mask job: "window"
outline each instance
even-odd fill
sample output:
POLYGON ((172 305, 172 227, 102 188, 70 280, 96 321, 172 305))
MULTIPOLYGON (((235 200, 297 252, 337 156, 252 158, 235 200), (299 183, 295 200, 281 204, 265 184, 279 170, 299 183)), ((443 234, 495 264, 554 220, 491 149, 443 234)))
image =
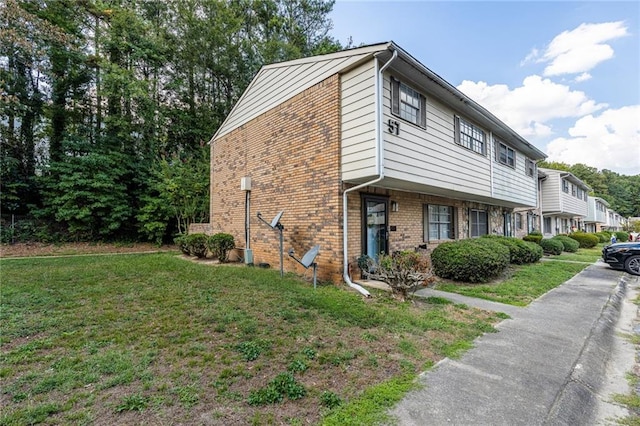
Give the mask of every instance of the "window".
POLYGON ((547 234, 551 234, 551 226, 552 228, 551 222, 551 218, 549 217, 545 217, 544 220, 544 233, 547 234))
POLYGON ((426 98, 414 89, 392 77, 391 82, 392 113, 409 122, 417 125, 426 129, 426 98))
POLYGON ((573 196, 576 196, 576 186, 573 184, 571 184, 571 192, 573 196))
POLYGON ((564 180, 562 180, 562 188, 563 192, 568 193, 569 193, 569 185, 568 181, 564 180))
POLYGON ((496 158, 499 163, 506 165, 510 167, 515 168, 515 151, 511 148, 504 144, 496 140, 496 158))
POLYGON ((424 241, 455 239, 454 227, 455 219, 455 210, 452 206, 434 205, 427 205, 424 213, 425 221, 425 235, 424 241))
POLYGON ((532 160, 528 159, 526 161, 526 171, 527 175, 533 177, 535 173, 535 164, 532 160))
POLYGON ((516 228, 517 230, 521 230, 523 229, 522 224, 522 214, 518 213, 516 213, 515 216, 515 222, 516 228))
POLYGON ((487 212, 482 210, 471 209, 469 214, 470 218, 470 237, 477 237, 488 234, 488 220, 487 212))
POLYGON ((480 154, 485 155, 485 133, 481 129, 474 125, 457 116, 455 118, 455 142, 464 147, 480 154))

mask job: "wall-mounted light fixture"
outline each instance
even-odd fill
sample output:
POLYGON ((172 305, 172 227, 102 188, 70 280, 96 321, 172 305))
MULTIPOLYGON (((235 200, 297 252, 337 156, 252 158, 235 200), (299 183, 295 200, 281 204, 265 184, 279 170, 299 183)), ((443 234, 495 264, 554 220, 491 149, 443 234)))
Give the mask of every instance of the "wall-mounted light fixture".
POLYGON ((399 210, 398 202, 396 201, 391 201, 391 211, 396 212, 400 211, 399 210))

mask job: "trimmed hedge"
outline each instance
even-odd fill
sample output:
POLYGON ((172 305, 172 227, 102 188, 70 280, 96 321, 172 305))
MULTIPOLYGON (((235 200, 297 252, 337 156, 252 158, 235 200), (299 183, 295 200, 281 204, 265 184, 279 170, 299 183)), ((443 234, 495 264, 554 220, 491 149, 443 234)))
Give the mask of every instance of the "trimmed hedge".
POLYGON ((186 255, 190 255, 190 252, 189 247, 187 241, 187 235, 179 235, 178 237, 174 238, 174 242, 178 247, 183 254, 186 255))
POLYGON ((606 232, 602 231, 594 234, 595 235, 599 238, 599 242, 602 243, 606 243, 610 241, 610 234, 606 232))
POLYGON ((550 238, 540 240, 540 245, 546 254, 558 255, 562 253, 564 247, 562 241, 552 238, 550 238))
POLYGON ((558 235, 552 238, 555 239, 559 241, 563 244, 563 251, 573 253, 578 251, 579 245, 578 241, 575 240, 565 235, 558 235))
POLYGON ((629 234, 627 232, 619 231, 618 231, 616 232, 615 233, 617 241, 618 242, 628 242, 629 238, 629 234))
POLYGON ((529 242, 537 243, 538 245, 543 238, 543 235, 540 233, 535 231, 523 237, 523 240, 529 242))
POLYGON ((591 248, 596 246, 599 242, 599 237, 594 234, 590 233, 580 232, 575 232, 570 234, 569 233, 569 237, 575 240, 579 243, 579 248, 591 248))
POLYGON ((208 238, 206 234, 200 233, 190 234, 186 236, 186 243, 189 250, 189 254, 196 257, 201 258, 205 258, 208 250, 207 246, 207 242, 208 238))
POLYGON ((510 263, 515 264, 519 264, 532 263, 538 261, 543 254, 541 249, 533 248, 538 247, 536 243, 527 242, 514 237, 509 237, 494 235, 484 235, 482 238, 493 240, 507 247, 510 253, 510 263))
POLYGON ((216 256, 221 263, 225 263, 227 259, 228 252, 235 247, 235 243, 233 235, 226 233, 217 233, 208 238, 207 242, 207 246, 210 251, 216 256))
POLYGON ((484 238, 469 240, 463 240, 442 243, 434 249, 431 255, 432 266, 435 274, 439 277, 458 281, 471 282, 485 282, 501 273, 509 265, 510 253, 508 248, 496 241, 484 238))

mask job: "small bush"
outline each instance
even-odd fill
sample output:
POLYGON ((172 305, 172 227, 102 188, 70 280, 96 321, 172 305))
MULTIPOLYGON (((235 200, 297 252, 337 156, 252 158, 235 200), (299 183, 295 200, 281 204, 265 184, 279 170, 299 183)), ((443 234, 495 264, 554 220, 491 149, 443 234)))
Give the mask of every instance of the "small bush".
POLYGON ((540 245, 544 251, 544 253, 555 255, 560 255, 562 252, 564 247, 562 241, 552 238, 548 239, 543 239, 540 241, 540 245))
POLYGON ((208 238, 206 234, 199 233, 195 234, 191 234, 186 236, 186 241, 190 255, 195 256, 199 258, 205 258, 207 253, 207 242, 208 238))
MULTIPOLYGON (((520 264, 531 263, 540 259, 531 260, 536 257, 534 252, 532 254, 532 249, 527 242, 517 238, 493 235, 486 235, 481 238, 491 239, 503 245, 509 249, 510 257, 510 263, 515 264, 520 264)), ((538 252, 534 249, 535 252, 538 252)))
POLYGON ((475 239, 471 240, 463 240, 452 242, 445 242, 434 249, 431 255, 431 259, 434 272, 437 276, 458 281, 473 282, 485 282, 501 273, 509 265, 510 255, 509 249, 501 244, 490 239, 475 239))
POLYGON ((575 240, 565 235, 559 235, 552 238, 555 239, 559 241, 563 244, 563 251, 572 253, 577 252, 577 251, 579 247, 579 243, 575 240))
POLYGON ((539 244, 542 239, 543 239, 543 235, 536 231, 534 231, 523 237, 523 240, 529 242, 533 242, 539 244))
POLYGON ((618 242, 628 242, 629 238, 629 234, 627 232, 619 231, 615 233, 617 241, 618 242))
POLYGON ((595 235, 599 238, 599 242, 602 243, 606 243, 610 241, 610 234, 606 232, 599 232, 594 234, 595 235))
POLYGON ((525 263, 534 263, 539 261, 543 256, 544 252, 542 248, 538 243, 530 242, 524 242, 527 246, 527 258, 525 263))
POLYGON ((187 236, 185 235, 181 235, 175 238, 174 239, 174 243, 177 245, 181 252, 185 255, 190 255, 190 252, 187 240, 187 236))
POLYGON ((277 376, 263 388, 250 392, 248 399, 248 403, 251 405, 259 405, 272 404, 282 402, 285 396, 292 400, 302 399, 306 394, 306 390, 303 385, 299 384, 291 373, 287 372, 288 373, 282 373, 277 376))
POLYGON ((596 246, 599 242, 599 238, 595 234, 582 232, 574 232, 569 235, 569 237, 575 240, 579 243, 579 248, 591 248, 596 246))
POLYGON ((224 233, 217 233, 208 238, 207 243, 208 248, 218 260, 222 263, 226 262, 228 253, 231 250, 235 247, 234 237, 230 234, 224 233))

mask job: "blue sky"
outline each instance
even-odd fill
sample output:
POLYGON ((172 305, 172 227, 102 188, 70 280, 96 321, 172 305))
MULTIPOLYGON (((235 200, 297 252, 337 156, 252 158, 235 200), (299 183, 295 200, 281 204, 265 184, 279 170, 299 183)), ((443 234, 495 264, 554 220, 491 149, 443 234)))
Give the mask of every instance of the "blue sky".
POLYGON ((371 44, 392 40, 426 66, 485 107, 547 154, 550 160, 572 164, 579 163, 628 175, 640 174, 640 2, 499 1, 352 1, 337 0, 330 18, 333 22, 332 36, 345 45, 351 36, 354 45, 371 44))

